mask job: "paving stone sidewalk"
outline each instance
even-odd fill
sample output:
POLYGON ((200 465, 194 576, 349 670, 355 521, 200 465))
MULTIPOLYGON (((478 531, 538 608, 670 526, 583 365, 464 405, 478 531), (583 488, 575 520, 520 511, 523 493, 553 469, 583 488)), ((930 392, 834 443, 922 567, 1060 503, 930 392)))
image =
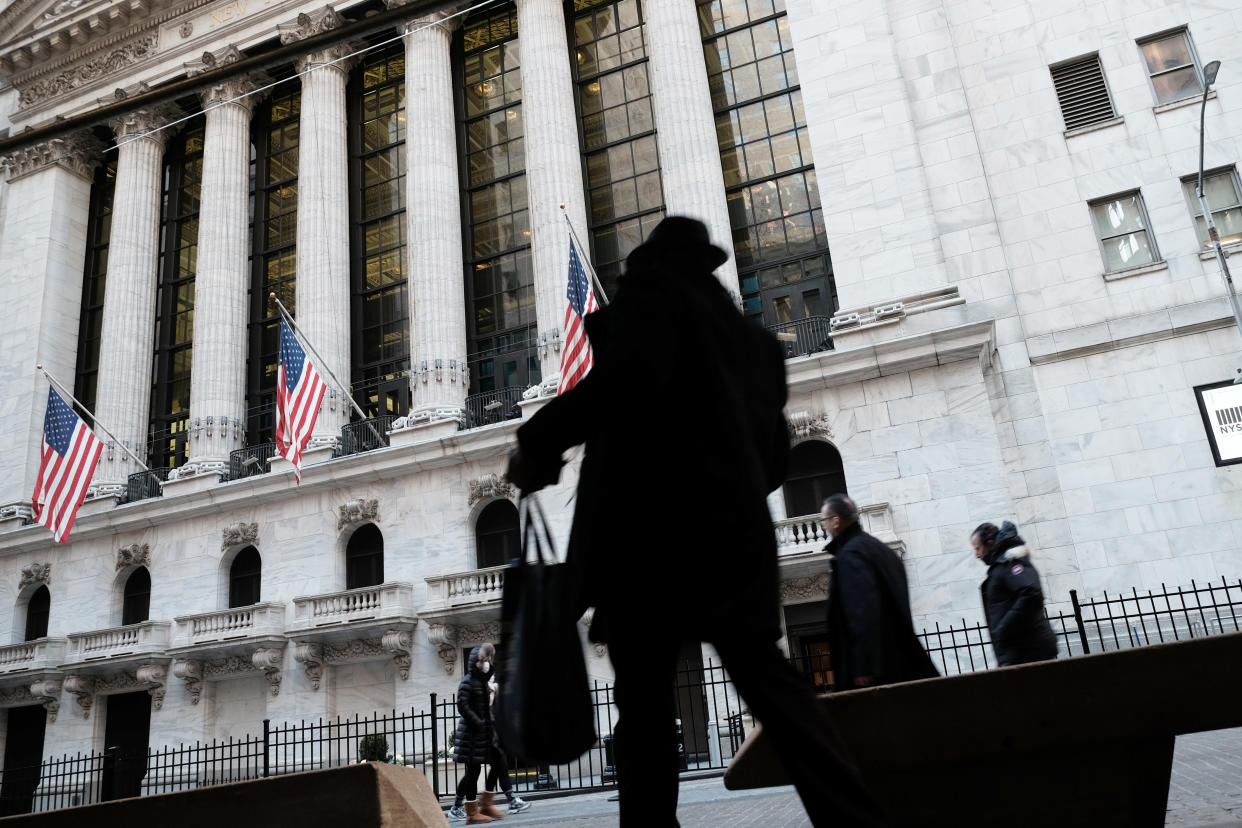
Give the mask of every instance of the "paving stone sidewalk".
MULTIPOLYGON (((1242 728, 1180 737, 1176 745, 1166 825, 1188 828, 1230 827, 1242 823, 1242 728)), ((680 790, 678 818, 683 828, 809 828, 810 824, 792 787, 733 792, 725 790, 719 777, 683 781, 680 790)), ((608 801, 613 792, 534 800, 531 810, 504 819, 505 827, 565 825, 574 828, 611 828, 617 825, 617 803, 608 801)))

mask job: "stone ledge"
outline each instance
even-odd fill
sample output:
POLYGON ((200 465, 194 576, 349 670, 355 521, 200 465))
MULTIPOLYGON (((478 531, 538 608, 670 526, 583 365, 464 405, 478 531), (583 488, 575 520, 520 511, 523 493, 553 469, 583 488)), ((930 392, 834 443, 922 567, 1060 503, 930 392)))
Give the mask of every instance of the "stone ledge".
POLYGON ((1094 354, 1154 341, 1226 327, 1235 323, 1227 299, 1223 297, 1169 308, 1080 327, 1070 328, 1026 339, 1030 361, 1034 364, 1042 364, 1094 354))

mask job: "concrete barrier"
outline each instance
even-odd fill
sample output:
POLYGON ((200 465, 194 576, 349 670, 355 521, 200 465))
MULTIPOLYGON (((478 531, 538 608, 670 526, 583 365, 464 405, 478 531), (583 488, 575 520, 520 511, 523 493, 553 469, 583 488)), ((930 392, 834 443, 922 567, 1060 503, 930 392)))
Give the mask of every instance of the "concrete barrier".
POLYGON ((272 828, 279 825, 307 828, 442 828, 449 824, 422 770, 378 763, 364 763, 326 770, 305 772, 165 794, 132 798, 68 809, 0 819, 3 828, 80 828, 84 826, 172 826, 179 828, 272 828))
MULTIPOLYGON (((823 696, 820 702, 850 747, 865 777, 898 826, 1007 826, 1088 825, 1163 826, 1175 735, 1242 726, 1242 632, 823 696)), ((789 784, 785 771, 760 726, 748 736, 723 778, 728 789, 744 789, 789 784)))

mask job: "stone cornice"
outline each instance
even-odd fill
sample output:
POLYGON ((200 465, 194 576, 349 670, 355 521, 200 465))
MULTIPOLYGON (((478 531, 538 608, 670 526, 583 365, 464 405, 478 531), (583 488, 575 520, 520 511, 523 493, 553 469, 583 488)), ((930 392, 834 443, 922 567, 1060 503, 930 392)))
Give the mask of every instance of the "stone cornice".
POLYGON ((99 161, 99 152, 102 146, 93 136, 84 131, 62 138, 56 138, 23 147, 6 156, 0 157, 0 166, 8 170, 10 183, 54 165, 58 165, 90 182, 93 177, 93 172, 99 161))
POLYGON ((790 392, 804 392, 932 366, 978 358, 985 365, 990 364, 995 345, 994 321, 989 320, 936 328, 888 340, 818 353, 786 362, 787 383, 790 392))

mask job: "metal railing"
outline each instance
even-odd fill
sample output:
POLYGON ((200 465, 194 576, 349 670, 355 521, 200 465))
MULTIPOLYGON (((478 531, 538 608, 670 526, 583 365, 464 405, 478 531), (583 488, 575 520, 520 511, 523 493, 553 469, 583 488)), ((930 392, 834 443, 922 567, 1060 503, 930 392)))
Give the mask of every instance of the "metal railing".
MULTIPOLYGON (((108 752, 50 758, 37 766, 9 768, 0 773, 0 813, 11 814, 71 807, 123 796, 154 794, 307 770, 336 767, 371 758, 423 769, 437 796, 452 796, 463 768, 452 759, 457 714, 455 697, 440 698, 432 692, 426 709, 275 725, 264 719, 260 735, 149 750, 145 756, 121 757, 108 752)), ((1062 657, 1242 630, 1242 581, 1223 580, 1209 584, 1124 595, 1082 601, 1071 591, 1072 613, 1047 614, 1061 645, 1062 657)), ((724 769, 755 723, 721 665, 709 659, 705 665, 683 663, 675 675, 676 724, 684 771, 724 769)), ((615 785, 612 738, 617 715, 613 685, 596 681, 591 686, 597 741, 575 761, 557 765, 537 764, 514 757, 509 765, 513 786, 520 793, 545 790, 588 790, 615 785)), ((996 664, 984 624, 922 630, 920 638, 944 676, 986 669, 996 664)), ((830 656, 790 659, 820 690, 831 683, 830 656)))
POLYGON ((526 387, 509 387, 470 395, 465 399, 466 418, 462 429, 471 429, 522 417, 518 404, 526 387))
POLYGON ((270 458, 276 454, 275 442, 268 442, 248 446, 231 452, 229 464, 228 480, 233 481, 257 475, 267 474, 270 470, 270 458))
POLYGON ((767 329, 775 335, 785 350, 786 358, 794 358, 832 349, 830 317, 822 316, 813 316, 805 318, 767 326, 767 329))
POLYGON ((346 456, 365 452, 389 445, 388 431, 397 417, 393 415, 381 415, 376 417, 349 423, 341 428, 341 445, 338 456, 346 456))
POLYGON ((126 494, 124 502, 129 503, 162 496, 162 481, 166 481, 171 468, 166 467, 157 467, 133 473, 128 476, 126 494))

